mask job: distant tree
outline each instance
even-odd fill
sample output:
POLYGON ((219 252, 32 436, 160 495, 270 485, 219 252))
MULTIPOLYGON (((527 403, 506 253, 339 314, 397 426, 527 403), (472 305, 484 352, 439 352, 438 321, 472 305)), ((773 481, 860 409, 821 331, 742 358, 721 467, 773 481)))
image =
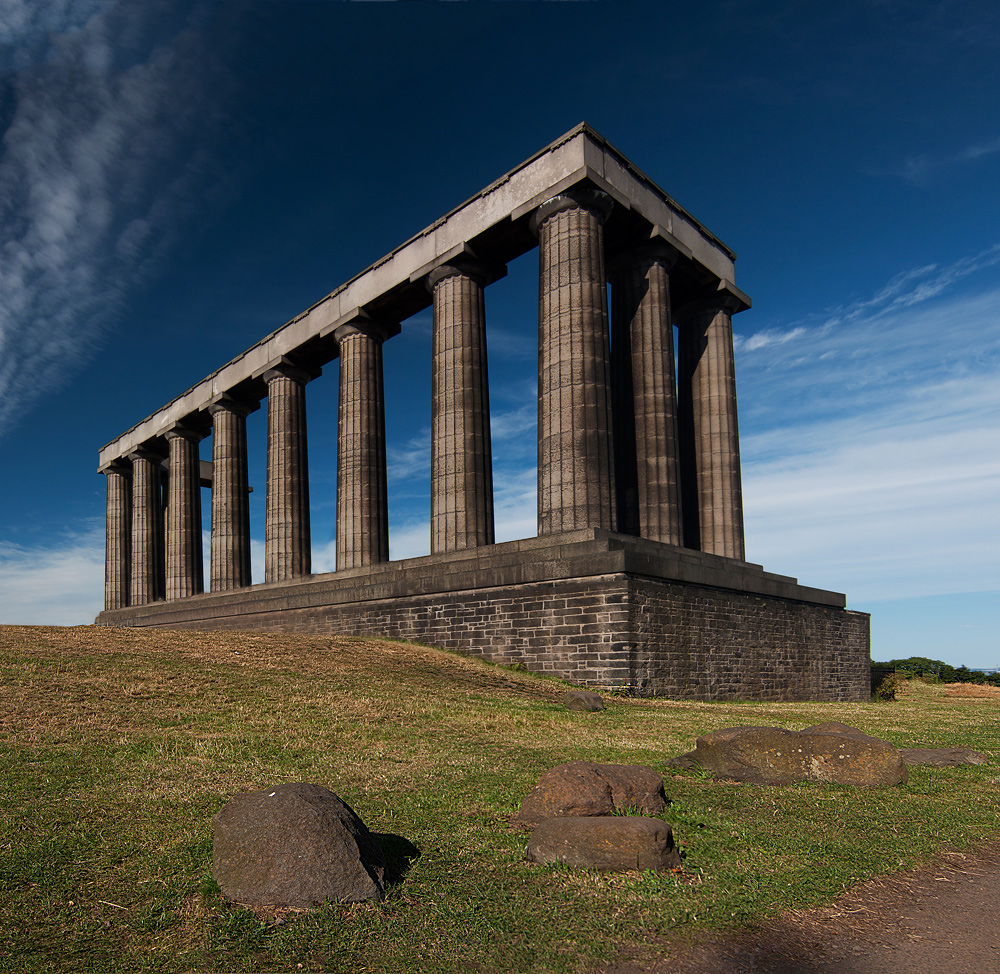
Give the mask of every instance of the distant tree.
POLYGON ((933 676, 945 683, 964 682, 1000 686, 1000 673, 986 674, 981 671, 969 669, 965 664, 957 668, 943 661, 922 657, 908 657, 910 658, 890 660, 886 663, 872 663, 878 667, 890 667, 896 671, 922 677, 933 676))

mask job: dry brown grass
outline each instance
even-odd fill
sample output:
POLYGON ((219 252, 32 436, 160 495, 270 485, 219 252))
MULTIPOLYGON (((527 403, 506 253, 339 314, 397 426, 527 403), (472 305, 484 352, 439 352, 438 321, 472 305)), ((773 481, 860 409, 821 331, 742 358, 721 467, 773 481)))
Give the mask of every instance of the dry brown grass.
POLYGON ((956 683, 952 684, 943 684, 940 688, 942 693, 949 697, 956 698, 972 698, 980 700, 990 700, 1000 704, 1000 687, 988 685, 980 685, 964 683, 956 683))

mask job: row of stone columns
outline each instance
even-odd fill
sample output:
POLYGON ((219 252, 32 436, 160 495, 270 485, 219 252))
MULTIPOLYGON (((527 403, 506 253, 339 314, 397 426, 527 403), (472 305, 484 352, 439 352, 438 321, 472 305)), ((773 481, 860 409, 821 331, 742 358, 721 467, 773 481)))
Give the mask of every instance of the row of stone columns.
MULTIPOLYGON (((578 190, 553 197, 537 210, 531 222, 539 238, 538 532, 542 535, 598 526, 742 560, 743 532, 730 302, 724 294, 686 307, 679 314, 678 376, 675 381, 669 274, 677 252, 664 241, 652 241, 615 260, 611 275, 614 356, 610 344, 603 226, 613 203, 603 192, 578 190)), ((433 297, 431 492, 431 552, 439 553, 494 543, 494 528, 484 291, 492 273, 470 258, 459 258, 434 269, 426 280, 433 297)), ((141 450, 108 468, 106 609, 186 597, 203 591, 198 432, 179 426, 166 433, 169 451, 165 527, 160 456, 141 450)), ((388 527, 382 343, 389 332, 363 315, 337 329, 339 376, 336 566, 338 571, 388 561, 388 527)), ((282 361, 263 373, 268 399, 265 582, 285 581, 311 572, 305 385, 320 372, 282 361)), ((246 417, 256 406, 222 395, 209 408, 214 433, 210 586, 214 592, 251 584, 246 417)))
POLYGON ((724 293, 685 306, 678 316, 679 403, 674 374, 673 322, 670 305, 669 272, 677 253, 666 241, 649 243, 618 259, 611 270, 615 347, 610 357, 602 226, 612 207, 610 197, 595 191, 563 193, 541 206, 533 218, 539 237, 538 533, 542 534, 591 527, 616 527, 623 532, 741 560, 745 558, 731 317, 739 302, 724 293))

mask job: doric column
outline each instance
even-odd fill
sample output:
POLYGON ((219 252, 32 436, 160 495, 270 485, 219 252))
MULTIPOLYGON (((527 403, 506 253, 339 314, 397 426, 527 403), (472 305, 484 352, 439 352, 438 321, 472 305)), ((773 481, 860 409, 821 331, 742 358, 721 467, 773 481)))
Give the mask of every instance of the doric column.
POLYGON ((120 609, 128 606, 130 601, 131 573, 132 486, 131 479, 131 468, 125 463, 117 462, 104 469, 107 483, 105 584, 105 610, 120 609))
POLYGON ((213 424, 213 467, 210 563, 210 587, 213 592, 239 588, 251 585, 249 494, 246 430, 246 416, 256 407, 225 396, 209 406, 213 424))
POLYGON ((609 379, 610 356, 602 225, 611 208, 611 199, 601 192, 583 190, 559 195, 543 204, 531 219, 539 237, 540 286, 539 303, 538 438, 538 534, 547 534, 590 527, 613 528, 615 508, 609 379))
POLYGON ((265 582, 275 582, 309 574, 311 570, 310 525, 305 385, 316 373, 282 363, 263 374, 268 387, 268 418, 265 553, 265 582))
POLYGON ((202 551, 199 443, 202 433, 175 426, 165 434, 169 447, 169 470, 165 544, 166 556, 166 600, 174 600, 203 592, 203 560, 202 551))
POLYGON ((163 517, 161 470, 161 456, 146 450, 138 450, 128 456, 132 463, 132 505, 130 606, 138 606, 164 598, 163 517))
POLYGON ((615 468, 619 531, 675 545, 682 544, 681 504, 678 457, 677 406, 675 383, 673 331, 670 309, 669 271, 678 253, 666 244, 650 244, 617 260, 612 274, 614 442, 615 468))
POLYGON ((387 484, 383 378, 381 345, 386 333, 377 325, 362 318, 335 329, 340 359, 339 389, 336 542, 336 569, 341 570, 388 561, 388 529, 387 484))
POLYGON ((431 554, 490 544, 494 543, 493 490, 484 295, 484 286, 488 278, 481 268, 448 264, 433 270, 427 281, 433 295, 431 480, 431 554))
POLYGON ((677 314, 679 354, 679 408, 685 545, 706 552, 740 560, 745 560, 739 442, 731 315, 744 306, 738 298, 723 291, 711 297, 688 304, 677 314))

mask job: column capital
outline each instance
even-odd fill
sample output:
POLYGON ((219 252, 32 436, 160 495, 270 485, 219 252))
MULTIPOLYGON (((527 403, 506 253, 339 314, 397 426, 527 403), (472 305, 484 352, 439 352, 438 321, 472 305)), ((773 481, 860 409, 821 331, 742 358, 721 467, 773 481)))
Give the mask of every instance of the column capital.
POLYGON ((122 475, 131 475, 131 466, 127 461, 127 457, 121 457, 100 468, 98 472, 105 475, 117 474, 122 475))
POLYGON ((708 312, 734 314, 747 309, 751 306, 750 298, 729 281, 721 280, 713 292, 707 293, 689 301, 674 313, 675 320, 680 320, 690 316, 708 312))
POLYGON ((365 313, 360 313, 351 319, 339 325, 333 332, 334 339, 339 345, 346 340, 354 336, 360 335, 371 338, 380 344, 398 332, 398 326, 372 319, 365 313))
POLYGON ((274 380, 280 378, 287 378, 303 385, 322 374, 322 370, 318 367, 306 367, 281 358, 276 362, 270 365, 260 373, 265 382, 269 384, 274 380))
POLYGON ((206 433, 198 430, 195 430, 177 423, 176 425, 165 431, 163 435, 168 442, 177 439, 183 439, 192 443, 198 443, 205 437, 206 433))
POLYGON ((207 408, 210 415, 214 416, 218 413, 223 411, 244 417, 260 408, 260 402, 252 403, 237 399, 226 394, 222 394, 211 401, 207 408))
POLYGON ((162 464, 164 457, 163 453, 152 449, 147 446, 143 445, 128 453, 126 458, 131 461, 140 460, 146 460, 158 464, 162 464))
POLYGON ((536 210, 529 222, 532 232, 537 235, 542 225, 552 216, 566 209, 585 209, 597 219, 599 223, 603 224, 614 208, 614 201, 611 196, 599 190, 585 187, 579 187, 561 193, 542 203, 536 210))
POLYGON ((507 272, 505 266, 496 267, 471 258, 458 258, 441 264, 430 271, 425 280, 427 289, 432 293, 438 283, 450 277, 463 276, 473 280, 479 287, 484 287, 505 276, 507 272))
POLYGON ((619 254, 608 262, 608 269, 609 277, 637 264, 648 266, 655 262, 661 263, 668 271, 682 254, 679 250, 668 242, 660 238, 654 238, 638 243, 633 247, 619 254))

